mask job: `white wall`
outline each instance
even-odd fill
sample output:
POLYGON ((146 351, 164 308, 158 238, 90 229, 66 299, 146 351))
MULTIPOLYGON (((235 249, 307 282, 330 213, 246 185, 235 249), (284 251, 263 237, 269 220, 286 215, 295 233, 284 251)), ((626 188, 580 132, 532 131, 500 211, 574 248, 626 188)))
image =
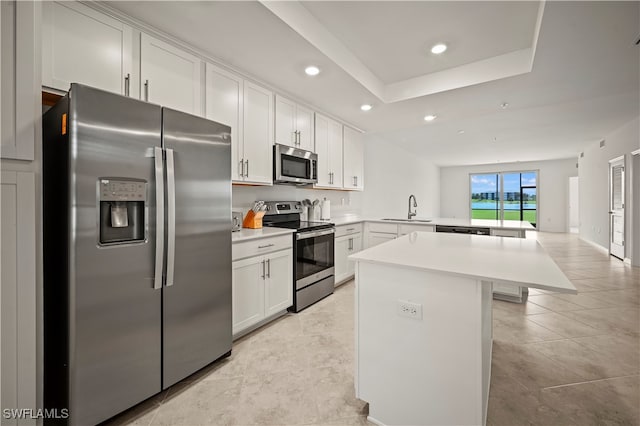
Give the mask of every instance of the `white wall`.
POLYGON ((331 217, 336 217, 351 214, 362 214, 362 205, 363 193, 354 191, 322 190, 318 190, 298 187, 291 185, 257 186, 250 186, 234 185, 232 191, 232 202, 233 210, 243 211, 245 214, 256 200, 276 201, 300 201, 307 198, 312 201, 316 199, 322 200, 326 197, 331 203, 331 217))
POLYGON ((576 175, 569 178, 569 227, 574 228, 579 228, 579 179, 576 175))
MULTIPOLYGON (((631 186, 631 165, 632 159, 630 153, 640 148, 640 119, 636 118, 605 137, 605 146, 601 148, 598 143, 593 144, 584 150, 584 156, 579 159, 580 196, 580 238, 594 243, 609 249, 609 203, 608 199, 609 183, 608 175, 609 171, 609 160, 624 155, 626 156, 625 191, 629 198, 631 186)), ((632 215, 631 208, 627 208, 625 214, 626 229, 624 241, 631 242, 632 215)), ((635 211, 636 219, 640 213, 635 211)))
POLYGON ((363 214, 369 217, 381 217, 406 218, 408 211, 408 199, 411 194, 415 195, 418 203, 417 211, 418 217, 439 217, 439 168, 434 164, 388 142, 371 135, 365 135, 365 188, 363 204, 363 214))
POLYGON ((542 231, 555 232, 568 232, 568 191, 568 177, 577 175, 576 162, 573 158, 547 161, 479 165, 471 166, 446 167, 440 168, 440 195, 441 217, 470 218, 470 189, 469 174, 474 173, 520 171, 538 170, 538 229, 542 231))

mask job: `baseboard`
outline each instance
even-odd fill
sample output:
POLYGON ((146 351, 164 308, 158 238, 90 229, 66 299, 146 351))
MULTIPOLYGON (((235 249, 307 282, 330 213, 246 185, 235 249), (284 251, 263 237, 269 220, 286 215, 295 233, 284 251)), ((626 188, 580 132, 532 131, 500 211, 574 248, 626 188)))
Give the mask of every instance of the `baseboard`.
POLYGON ((623 263, 630 265, 632 265, 631 259, 626 257, 625 257, 623 261, 623 263))

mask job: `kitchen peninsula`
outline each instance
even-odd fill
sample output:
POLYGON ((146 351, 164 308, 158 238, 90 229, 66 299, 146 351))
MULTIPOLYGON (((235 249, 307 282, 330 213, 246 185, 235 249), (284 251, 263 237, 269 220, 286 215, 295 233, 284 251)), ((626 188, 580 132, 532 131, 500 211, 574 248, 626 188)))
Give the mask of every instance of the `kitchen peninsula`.
POLYGON ((380 425, 405 424, 437 425, 452 424, 485 424, 491 373, 492 327, 492 283, 517 283, 523 286, 559 292, 577 294, 576 289, 536 240, 473 235, 457 235, 433 232, 414 232, 348 257, 356 263, 356 292, 355 296, 356 334, 356 367, 355 376, 356 396, 370 404, 369 420, 380 425))

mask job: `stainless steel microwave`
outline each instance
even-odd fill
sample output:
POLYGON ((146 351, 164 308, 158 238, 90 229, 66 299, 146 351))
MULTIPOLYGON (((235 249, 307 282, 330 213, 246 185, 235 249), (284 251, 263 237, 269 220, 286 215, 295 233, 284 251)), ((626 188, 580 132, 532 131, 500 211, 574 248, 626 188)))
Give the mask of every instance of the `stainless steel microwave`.
POLYGON ((273 149, 274 173, 274 183, 283 183, 301 185, 317 183, 317 154, 310 151, 279 144, 275 144, 273 149))

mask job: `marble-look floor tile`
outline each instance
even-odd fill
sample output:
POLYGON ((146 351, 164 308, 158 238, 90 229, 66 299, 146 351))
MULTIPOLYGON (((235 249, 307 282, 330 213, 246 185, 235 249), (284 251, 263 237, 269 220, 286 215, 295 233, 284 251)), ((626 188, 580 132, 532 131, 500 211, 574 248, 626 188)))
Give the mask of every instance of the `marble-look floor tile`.
POLYGON ((308 370, 294 370, 275 374, 265 374, 245 378, 238 400, 240 409, 236 412, 238 425, 274 425, 307 424, 316 423, 319 419, 315 385, 311 385, 308 370))
POLYGON ((584 381, 583 377, 555 361, 537 351, 531 349, 526 346, 501 342, 494 342, 493 347, 493 361, 494 365, 498 363, 506 374, 520 383, 531 391, 537 391, 539 388, 584 381))
POLYGON ((503 318, 494 316, 493 327, 493 335, 494 341, 498 341, 512 343, 527 343, 561 339, 565 337, 531 321, 526 317, 516 317, 510 316, 503 318))
POLYGON ((546 389, 542 389, 540 393, 541 401, 563 414, 573 419, 572 425, 638 425, 640 421, 640 394, 639 390, 640 376, 627 377, 596 381, 546 389))
POLYGON ((636 334, 640 333, 640 324, 638 316, 640 312, 639 308, 621 307, 610 308, 594 309, 566 312, 562 312, 561 315, 578 321, 598 330, 602 333, 632 333, 636 334))
POLYGON ((236 419, 239 411, 238 402, 243 379, 238 377, 233 379, 208 380, 192 383, 184 383, 172 387, 167 397, 158 410, 157 414, 153 420, 152 425, 203 425, 227 425, 238 424, 236 419))
POLYGON ((638 374, 640 365, 631 357, 617 357, 613 363, 609 354, 594 350, 585 350, 586 346, 580 344, 572 340, 562 340, 558 341, 535 343, 526 346, 536 350, 562 365, 568 369, 577 373, 586 380, 593 380, 638 374))
POLYGON ((530 296, 528 299, 528 303, 533 303, 549 310, 559 312, 564 311, 568 311, 584 309, 584 307, 567 301, 556 297, 550 294, 542 295, 530 296))
POLYGON ((564 337, 576 337, 591 336, 601 334, 600 330, 574 319, 568 318, 556 312, 552 312, 550 313, 531 315, 526 318, 531 321, 547 329, 564 337))

